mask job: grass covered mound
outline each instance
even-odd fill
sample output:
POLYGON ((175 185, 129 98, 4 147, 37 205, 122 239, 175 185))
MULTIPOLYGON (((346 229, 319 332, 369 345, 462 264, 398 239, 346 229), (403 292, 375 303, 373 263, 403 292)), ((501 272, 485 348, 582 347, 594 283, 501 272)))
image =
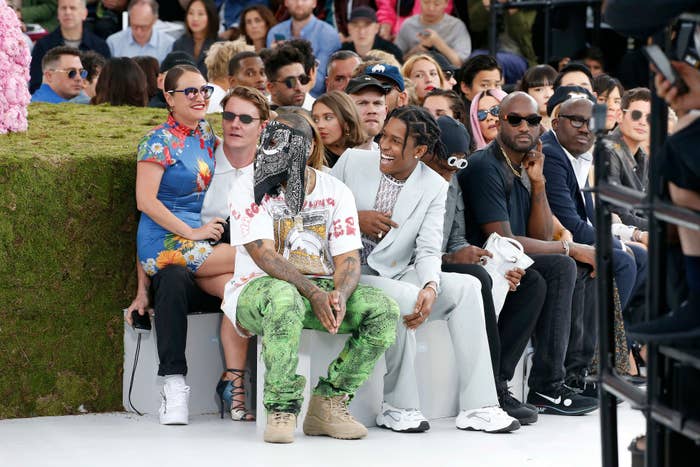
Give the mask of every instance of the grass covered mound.
MULTIPOLYGON (((120 410, 123 346, 121 310, 129 304, 135 290, 135 237, 138 217, 134 194, 137 143, 146 132, 166 120, 166 110, 105 106, 32 104, 29 108, 29 132, 0 136, 0 418, 72 414, 84 408, 89 411, 120 410)), ((220 134, 220 124, 212 122, 216 132, 220 134)))

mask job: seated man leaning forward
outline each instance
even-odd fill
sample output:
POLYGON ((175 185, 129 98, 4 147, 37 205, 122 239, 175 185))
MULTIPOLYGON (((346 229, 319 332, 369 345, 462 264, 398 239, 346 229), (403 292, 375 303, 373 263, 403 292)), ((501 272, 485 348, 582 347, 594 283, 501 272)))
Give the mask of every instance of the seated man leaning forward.
POLYGON ((329 365, 327 378, 321 378, 313 392, 303 427, 306 435, 325 435, 343 439, 357 439, 366 436, 368 430, 353 418, 347 408, 349 400, 370 375, 377 361, 394 341, 399 312, 398 305, 378 289, 358 284, 360 276, 359 251, 362 247, 354 199, 349 189, 336 179, 320 171, 323 157, 322 142, 312 140, 313 130, 305 118, 296 114, 286 114, 267 125, 262 135, 255 166, 253 189, 231 192, 229 199, 231 215, 231 242, 237 249, 234 277, 227 285, 222 309, 242 333, 262 335, 263 355, 266 371, 263 403, 268 412, 264 441, 275 443, 293 443, 297 415, 302 404, 305 378, 296 374, 300 337, 303 329, 325 330, 332 334, 341 333, 351 334, 338 358, 329 365), (310 156, 315 168, 305 167, 310 156))

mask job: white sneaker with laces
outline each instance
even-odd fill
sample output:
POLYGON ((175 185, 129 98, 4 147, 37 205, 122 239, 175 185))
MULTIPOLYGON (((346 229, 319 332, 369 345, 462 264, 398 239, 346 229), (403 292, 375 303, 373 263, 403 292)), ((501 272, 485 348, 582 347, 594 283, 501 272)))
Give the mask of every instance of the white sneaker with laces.
POLYGON ((478 409, 462 410, 456 418, 456 427, 463 430, 467 430, 484 431, 490 433, 502 433, 514 431, 520 428, 520 424, 517 419, 510 416, 498 406, 491 406, 478 409))
POLYGON ((396 408, 385 402, 382 402, 380 413, 377 415, 376 422, 378 426, 389 429, 396 432, 423 432, 429 430, 430 426, 428 421, 418 409, 406 409, 396 408))
POLYGON ((167 378, 161 393, 162 399, 159 411, 160 423, 164 425, 188 425, 188 404, 190 393, 190 387, 185 384, 184 377, 179 378, 167 378))

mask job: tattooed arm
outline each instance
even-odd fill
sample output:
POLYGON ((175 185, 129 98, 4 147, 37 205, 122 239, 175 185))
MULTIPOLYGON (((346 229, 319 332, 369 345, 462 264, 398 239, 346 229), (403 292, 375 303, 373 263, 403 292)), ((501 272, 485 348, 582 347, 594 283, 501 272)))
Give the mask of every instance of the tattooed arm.
POLYGON ((331 306, 335 309, 336 315, 336 321, 338 328, 343 321, 346 309, 346 302, 357 286, 360 278, 361 271, 359 253, 357 249, 352 251, 342 254, 333 257, 335 267, 334 280, 335 288, 330 295, 331 306))
POLYGON ((256 240, 244 245, 247 251, 258 266, 270 276, 290 283, 296 287, 300 294, 308 299, 314 312, 324 327, 331 333, 336 333, 339 325, 331 308, 329 294, 321 289, 312 281, 302 274, 290 263, 284 257, 277 253, 272 240, 256 240))

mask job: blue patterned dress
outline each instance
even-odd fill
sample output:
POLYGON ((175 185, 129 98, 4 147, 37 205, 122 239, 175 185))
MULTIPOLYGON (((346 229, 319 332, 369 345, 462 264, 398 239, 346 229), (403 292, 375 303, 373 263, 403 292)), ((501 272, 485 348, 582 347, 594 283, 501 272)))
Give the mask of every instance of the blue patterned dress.
MULTIPOLYGON (((200 213, 205 194, 210 184, 215 165, 214 152, 218 144, 217 140, 209 124, 204 120, 200 121, 197 128, 193 130, 182 125, 169 116, 167 122, 157 127, 144 136, 139 144, 137 162, 159 163, 165 170, 160 183, 157 197, 173 214, 193 228, 201 227, 200 213)), ((142 212, 137 233, 137 247, 138 257, 146 273, 151 276, 170 264, 185 266, 194 273, 198 269, 213 250, 208 241, 193 241, 179 236, 166 230, 142 212)))

